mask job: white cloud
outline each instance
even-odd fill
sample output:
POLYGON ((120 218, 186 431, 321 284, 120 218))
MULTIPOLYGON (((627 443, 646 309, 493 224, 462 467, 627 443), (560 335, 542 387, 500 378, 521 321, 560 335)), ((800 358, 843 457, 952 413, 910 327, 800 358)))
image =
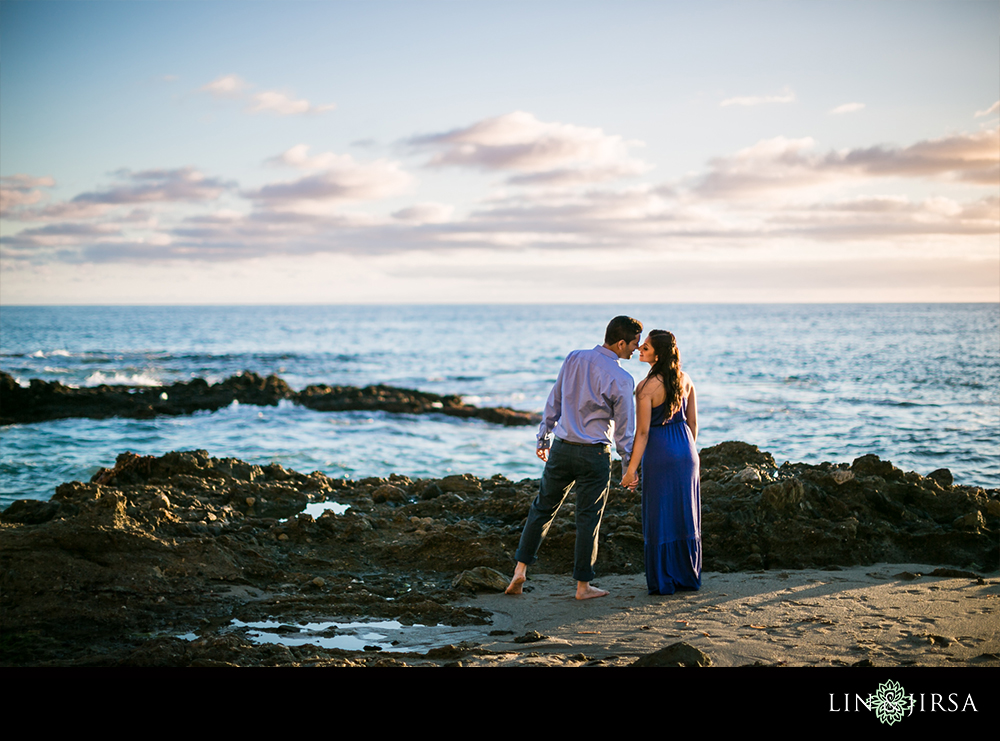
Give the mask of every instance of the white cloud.
POLYGON ((983 117, 995 112, 1000 111, 1000 101, 997 101, 988 108, 982 111, 977 111, 974 115, 974 117, 983 117))
POLYGON ((28 214, 30 220, 39 220, 88 219, 99 218, 116 208, 116 204, 92 202, 77 202, 70 201, 51 204, 39 210, 35 209, 28 214))
POLYGON ((200 90, 208 93, 217 98, 240 98, 244 90, 250 87, 248 83, 237 75, 231 74, 219 78, 201 87, 200 90))
MULTIPOLYGON (((315 114, 335 109, 335 103, 315 106, 305 99, 295 99, 285 92, 269 90, 253 94, 246 109, 250 113, 273 113, 283 116, 315 114)), ((219 78, 201 87, 201 91, 209 93, 215 98, 230 99, 243 99, 247 97, 247 91, 255 86, 232 73, 219 78)))
POLYGON ((191 167, 173 169, 162 169, 133 172, 124 170, 117 173, 125 178, 125 183, 107 190, 87 192, 81 194, 72 199, 73 204, 101 204, 116 205, 147 202, 198 202, 214 200, 234 185, 215 178, 209 178, 199 171, 191 167))
POLYGON ((865 108, 865 104, 856 102, 852 102, 841 105, 834 108, 829 111, 829 114, 834 115, 856 112, 865 108))
POLYGON ((13 216, 23 207, 37 204, 47 198, 47 194, 37 188, 53 187, 55 183, 54 178, 46 176, 36 177, 23 174, 17 174, 0 178, 0 214, 7 216, 13 216))
POLYGON ((708 173, 695 189, 702 196, 713 197, 753 196, 760 192, 777 188, 791 188, 814 184, 826 178, 803 153, 813 147, 815 143, 812 138, 788 139, 782 136, 761 141, 732 155, 711 159, 708 173))
POLYGON ((902 196, 888 195, 878 195, 874 196, 867 196, 844 199, 831 203, 817 204, 810 207, 814 210, 820 209, 834 211, 863 212, 878 212, 876 213, 907 211, 912 209, 912 202, 907 198, 902 196))
POLYGON ((271 158, 268 162, 279 162, 306 169, 320 169, 320 172, 296 180, 270 184, 244 194, 248 198, 268 207, 292 208, 310 202, 341 203, 382 199, 400 193, 412 183, 414 178, 403 170, 398 162, 382 159, 369 162, 358 162, 350 155, 340 155, 328 152, 312 158, 307 156, 308 146, 298 145, 276 158, 271 158))
POLYGON ((595 222, 615 222, 619 225, 663 217, 669 211, 676 216, 679 210, 677 204, 669 204, 654 188, 637 187, 621 190, 593 190, 578 194, 564 195, 556 193, 547 196, 534 194, 497 199, 473 213, 471 220, 481 224, 490 223, 499 228, 511 223, 515 229, 540 231, 549 228, 584 231, 606 228, 614 229, 619 227, 596 226, 595 222))
POLYGON ((306 144, 298 144, 285 151, 280 155, 267 159, 265 163, 272 166, 284 166, 307 170, 312 170, 334 168, 340 163, 344 162, 344 158, 350 159, 349 155, 338 155, 331 152, 324 153, 310 157, 308 153, 310 147, 306 144))
POLYGON ((50 176, 35 177, 24 174, 15 174, 15 175, 0 177, 0 186, 21 191, 24 191, 40 187, 51 187, 55 186, 55 180, 50 176))
POLYGON ((434 152, 427 164, 432 167, 451 166, 520 173, 508 179, 511 184, 570 185, 635 176, 651 168, 646 163, 630 157, 629 148, 643 145, 639 141, 627 141, 620 136, 605 134, 602 129, 552 122, 542 122, 529 112, 516 111, 511 113, 483 120, 464 128, 409 139, 410 146, 434 152))
POLYGON ((507 181, 510 185, 544 186, 558 187, 579 185, 623 179, 637 176, 652 168, 635 160, 603 166, 582 166, 575 168, 563 168, 536 173, 531 173, 509 177, 507 181))
MULTIPOLYGON (((144 203, 201 203, 215 200, 234 187, 234 183, 208 177, 194 168, 186 168, 149 170, 136 172, 121 170, 115 173, 121 181, 113 187, 81 193, 69 201, 59 202, 36 208, 22 208, 15 214, 18 219, 28 221, 51 221, 84 220, 100 218, 122 206, 144 203)), ((133 212, 129 215, 120 217, 125 220, 145 220, 149 218, 146 212, 133 212)), ((43 185, 54 185, 52 178, 39 178, 34 181, 43 185)), ((25 203, 37 203, 42 199, 32 196, 20 199, 25 203)), ((5 208, 8 199, 4 196, 5 208)))
POLYGON ((786 86, 780 95, 749 96, 744 96, 728 98, 720 102, 720 107, 726 107, 735 105, 742 106, 754 106, 769 103, 790 103, 796 100, 795 94, 786 86))
POLYGON ((394 212, 391 217, 399 220, 418 224, 437 223, 444 223, 450 220, 455 209, 452 205, 429 202, 425 202, 394 212))
POLYGON ((335 104, 330 104, 319 106, 312 106, 307 99, 294 100, 284 93, 277 91, 265 91, 252 96, 252 103, 247 110, 252 113, 263 112, 272 112, 282 116, 312 114, 335 109, 335 104))
POLYGON ((782 137, 762 141, 733 155, 710 160, 710 171, 694 189, 701 195, 708 197, 754 197, 769 191, 794 189, 834 181, 862 180, 878 177, 933 178, 995 186, 1000 179, 1000 129, 970 134, 958 134, 933 140, 925 140, 904 148, 877 146, 816 155, 809 152, 815 144, 811 138, 789 139, 782 137))
POLYGON ((881 146, 826 155, 822 166, 830 169, 859 171, 871 176, 940 177, 978 184, 996 186, 1000 181, 1000 128, 973 134, 958 134, 931 140, 921 141, 903 149, 881 146))
POLYGON ((944 235, 984 236, 998 233, 1000 222, 996 197, 982 199, 964 204, 950 198, 938 196, 915 201, 899 196, 876 196, 842 200, 830 203, 817 203, 799 208, 787 208, 772 215, 769 220, 774 235, 802 235, 813 239, 845 241, 908 236, 944 235))
POLYGON ((47 251, 63 248, 65 257, 75 256, 82 245, 103 241, 121 234, 120 226, 113 224, 88 224, 72 222, 64 222, 23 230, 16 235, 1 237, 5 257, 36 260, 45 255, 47 251), (68 252, 64 248, 72 248, 68 252))
POLYGON ((210 214, 190 217, 184 221, 191 223, 199 224, 222 225, 230 225, 242 221, 245 216, 243 213, 230 209, 221 209, 210 214))

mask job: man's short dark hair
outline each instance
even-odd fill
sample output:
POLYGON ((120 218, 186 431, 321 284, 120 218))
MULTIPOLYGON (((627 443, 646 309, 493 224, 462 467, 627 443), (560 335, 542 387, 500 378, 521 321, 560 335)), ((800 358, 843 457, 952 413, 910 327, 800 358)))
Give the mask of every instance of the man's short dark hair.
POLYGON ((627 316, 617 316, 610 321, 607 327, 605 337, 605 344, 612 346, 623 339, 628 344, 635 339, 636 335, 641 333, 643 327, 642 323, 635 319, 627 316))

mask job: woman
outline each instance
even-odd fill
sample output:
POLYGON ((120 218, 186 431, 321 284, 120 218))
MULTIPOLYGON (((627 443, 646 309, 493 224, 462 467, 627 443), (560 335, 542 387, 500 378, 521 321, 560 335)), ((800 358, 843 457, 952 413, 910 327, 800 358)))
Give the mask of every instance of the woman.
POLYGON ((648 375, 637 387, 637 417, 636 434, 629 466, 622 479, 622 486, 633 488, 638 484, 637 471, 642 462, 642 505, 647 587, 650 594, 672 594, 678 589, 699 589, 701 564, 699 457, 695 445, 697 434, 697 411, 695 390, 690 378, 680 370, 680 359, 674 334, 663 330, 652 330, 640 348, 640 360, 651 365, 648 375))

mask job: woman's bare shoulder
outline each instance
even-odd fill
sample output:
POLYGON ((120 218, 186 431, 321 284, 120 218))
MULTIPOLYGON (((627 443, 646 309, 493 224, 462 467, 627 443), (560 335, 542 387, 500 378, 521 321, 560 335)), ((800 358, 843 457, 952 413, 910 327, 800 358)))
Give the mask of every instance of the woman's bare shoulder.
POLYGON ((694 384, 689 375, 682 370, 680 374, 681 378, 682 389, 684 394, 685 395, 689 394, 694 388, 694 384))
POLYGON ((654 376, 645 378, 637 385, 636 390, 637 395, 648 396, 652 396, 659 390, 663 388, 662 382, 659 378, 654 376))

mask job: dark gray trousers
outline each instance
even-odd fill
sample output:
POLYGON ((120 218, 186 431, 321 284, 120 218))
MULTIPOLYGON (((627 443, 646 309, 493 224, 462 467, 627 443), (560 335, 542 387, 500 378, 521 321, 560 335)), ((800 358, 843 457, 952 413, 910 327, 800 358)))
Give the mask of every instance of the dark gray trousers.
POLYGON ((594 568, 598 550, 598 534, 610 487, 611 457, 610 445, 600 446, 578 446, 556 439, 553 444, 541 480, 539 493, 531 506, 515 556, 518 561, 531 565, 537 560, 537 552, 554 519, 555 515, 572 488, 576 485, 576 531, 574 579, 589 583, 595 576, 594 568))

